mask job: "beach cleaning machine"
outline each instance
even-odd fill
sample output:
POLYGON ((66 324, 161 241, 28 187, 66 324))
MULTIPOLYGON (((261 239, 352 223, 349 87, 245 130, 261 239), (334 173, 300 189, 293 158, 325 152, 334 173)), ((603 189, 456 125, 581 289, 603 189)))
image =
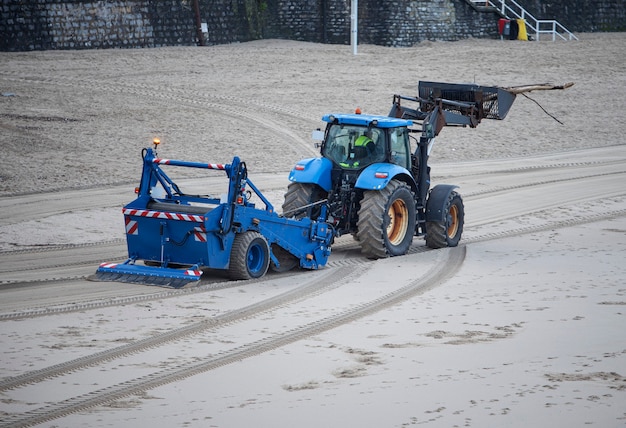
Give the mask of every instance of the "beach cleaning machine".
POLYGON ((158 141, 153 148, 146 148, 142 151, 143 171, 136 199, 123 207, 128 253, 128 260, 118 263, 102 263, 95 273, 96 280, 125 282, 177 287, 199 280, 204 267, 225 271, 231 279, 248 279, 262 277, 271 265, 272 270, 282 271, 297 267, 315 269, 325 265, 330 254, 330 246, 333 236, 333 229, 326 221, 326 209, 316 218, 285 218, 276 213, 272 205, 247 176, 246 164, 235 156, 231 164, 200 163, 158 158, 156 152, 158 141), (229 181, 227 193, 219 197, 186 194, 163 170, 164 166, 219 170, 224 171, 229 181), (265 208, 257 208, 251 200, 252 192, 263 202, 265 208))

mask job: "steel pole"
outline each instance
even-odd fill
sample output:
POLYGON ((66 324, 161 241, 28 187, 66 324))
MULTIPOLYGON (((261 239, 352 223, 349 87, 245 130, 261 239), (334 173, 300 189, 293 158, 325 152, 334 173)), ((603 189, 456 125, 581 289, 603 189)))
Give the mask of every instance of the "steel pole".
POLYGON ((352 47, 353 55, 357 55, 358 35, 358 0, 352 0, 351 3, 351 43, 352 47))

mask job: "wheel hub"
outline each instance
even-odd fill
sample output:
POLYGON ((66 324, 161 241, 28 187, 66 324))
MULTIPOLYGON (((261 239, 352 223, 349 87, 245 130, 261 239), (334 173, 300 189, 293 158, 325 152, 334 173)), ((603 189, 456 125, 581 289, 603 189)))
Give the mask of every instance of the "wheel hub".
POLYGON ((390 206, 388 211, 389 221, 387 228, 387 236, 391 245, 397 245, 401 243, 406 234, 408 226, 408 210, 405 204, 401 199, 396 199, 390 206))

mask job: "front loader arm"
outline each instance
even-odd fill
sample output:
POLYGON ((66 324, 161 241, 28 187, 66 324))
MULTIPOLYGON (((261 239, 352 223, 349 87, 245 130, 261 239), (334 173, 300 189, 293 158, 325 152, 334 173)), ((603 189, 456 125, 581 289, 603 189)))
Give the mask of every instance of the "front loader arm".
POLYGON ((562 85, 546 84, 538 84, 508 87, 482 86, 474 84, 461 84, 420 81, 418 87, 418 97, 411 97, 394 95, 389 116, 399 118, 404 118, 418 121, 429 122, 433 125, 437 135, 443 126, 465 126, 476 127, 484 119, 492 119, 501 120, 506 117, 517 95, 539 90, 563 90, 571 87, 575 84, 571 82, 562 85), (429 113, 442 115, 445 123, 440 122, 438 118, 436 122, 428 118, 429 113), (410 101, 418 107, 410 107, 402 105, 402 101, 410 101), (439 107, 440 113, 434 112, 439 107))

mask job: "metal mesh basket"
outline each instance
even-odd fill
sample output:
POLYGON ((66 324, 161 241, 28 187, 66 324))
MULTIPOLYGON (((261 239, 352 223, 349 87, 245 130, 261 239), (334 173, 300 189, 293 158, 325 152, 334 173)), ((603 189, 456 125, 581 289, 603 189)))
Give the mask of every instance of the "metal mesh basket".
POLYGON ((460 84, 420 81, 418 88, 419 98, 425 100, 420 103, 420 110, 427 111, 431 109, 434 101, 439 99, 450 102, 443 102, 443 109, 450 111, 455 111, 462 112, 468 108, 463 104, 471 104, 478 109, 479 120, 483 118, 492 119, 504 119, 515 99, 515 95, 499 87, 494 87, 482 86, 474 84, 460 84))

